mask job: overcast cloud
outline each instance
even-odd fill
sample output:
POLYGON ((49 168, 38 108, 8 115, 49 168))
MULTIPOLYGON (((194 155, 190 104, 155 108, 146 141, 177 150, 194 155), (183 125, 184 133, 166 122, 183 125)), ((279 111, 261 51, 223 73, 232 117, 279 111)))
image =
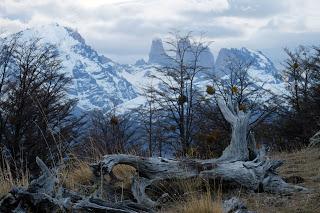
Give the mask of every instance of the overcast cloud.
POLYGON ((131 63, 140 58, 147 58, 152 38, 157 37, 166 37, 168 32, 175 29, 183 31, 205 32, 208 40, 214 41, 211 47, 216 56, 219 49, 223 47, 245 47, 262 50, 277 63, 282 60, 282 48, 287 47, 292 48, 300 44, 313 45, 318 45, 320 36, 320 0, 314 0, 0 0, 0 31, 3 35, 16 32, 28 27, 52 23, 56 23, 76 29, 80 32, 87 42, 101 53, 114 60, 123 63, 131 63))

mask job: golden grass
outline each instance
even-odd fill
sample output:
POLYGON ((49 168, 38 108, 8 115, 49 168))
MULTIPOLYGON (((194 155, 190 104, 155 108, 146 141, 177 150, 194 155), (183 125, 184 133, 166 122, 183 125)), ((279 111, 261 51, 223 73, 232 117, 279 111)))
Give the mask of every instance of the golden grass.
POLYGON ((117 165, 113 168, 113 172, 115 176, 116 176, 119 181, 116 185, 120 186, 125 189, 130 189, 132 180, 131 182, 132 177, 136 174, 136 170, 134 167, 127 165, 119 164, 121 165, 117 165))
POLYGON ((72 190, 79 191, 80 188, 85 185, 91 185, 91 183, 93 179, 93 174, 91 169, 88 163, 84 161, 77 161, 77 162, 70 166, 64 169, 60 172, 60 177, 62 180, 62 184, 67 188, 72 190))
POLYGON ((213 201, 212 197, 209 195, 203 195, 199 197, 193 197, 189 199, 187 200, 189 201, 179 204, 177 204, 177 206, 171 209, 166 211, 166 212, 187 213, 222 213, 223 211, 222 202, 220 201, 213 201))
POLYGON ((199 182, 195 180, 194 184, 190 181, 188 185, 184 184, 187 187, 183 189, 185 190, 189 192, 185 201, 181 200, 176 200, 170 208, 168 209, 161 210, 161 212, 178 213, 222 213, 223 211, 222 201, 221 194, 218 192, 214 199, 212 196, 212 192, 213 191, 208 188, 205 192, 194 191, 194 189, 199 189, 199 182))
POLYGON ((165 204, 163 208, 159 212, 167 212, 171 213, 175 212, 180 213, 223 213, 222 202, 222 196, 220 188, 212 188, 206 180, 199 178, 192 178, 194 179, 182 180, 176 180, 172 182, 164 183, 163 188, 159 191, 165 192, 169 192, 169 200, 170 202, 165 204))
POLYGON ((26 169, 26 171, 21 170, 17 172, 20 174, 18 174, 19 178, 14 178, 11 172, 11 169, 8 163, 9 162, 3 162, 1 167, 0 168, 0 197, 1 197, 8 193, 12 188, 13 187, 27 187, 29 183, 29 173, 26 169))

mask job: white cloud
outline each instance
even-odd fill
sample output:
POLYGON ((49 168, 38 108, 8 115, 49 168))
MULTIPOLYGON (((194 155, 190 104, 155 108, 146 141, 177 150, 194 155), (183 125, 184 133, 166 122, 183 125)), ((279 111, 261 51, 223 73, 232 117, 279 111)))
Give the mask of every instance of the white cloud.
POLYGON ((175 29, 207 32, 208 39, 216 41, 212 47, 216 50, 221 47, 238 46, 248 45, 260 49, 271 49, 275 52, 281 49, 276 47, 277 41, 270 42, 271 34, 280 41, 293 45, 298 41, 294 35, 301 35, 305 34, 320 35, 320 1, 316 0, 196 0, 76 0, 0 0, 0 32, 12 33, 27 27, 55 22, 77 29, 87 41, 92 46, 108 56, 113 57, 123 62, 132 62, 136 58, 147 55, 151 39, 156 36, 166 36, 168 31, 175 29))

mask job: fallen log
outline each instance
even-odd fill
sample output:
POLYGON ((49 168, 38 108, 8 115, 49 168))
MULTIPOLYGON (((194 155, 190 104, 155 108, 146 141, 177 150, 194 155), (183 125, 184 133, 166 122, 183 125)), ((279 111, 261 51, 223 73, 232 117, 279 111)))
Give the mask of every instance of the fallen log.
POLYGON ((50 171, 41 159, 37 158, 36 161, 43 174, 38 178, 32 181, 27 189, 23 188, 14 188, 0 200, 0 212, 17 212, 21 213, 34 212, 97 212, 124 213, 146 213, 153 212, 153 210, 135 202, 129 201, 114 203, 108 202, 104 200, 90 196, 91 197, 86 197, 79 194, 63 188, 58 185, 59 182, 55 171, 50 171), (55 188, 59 187, 59 189, 55 188))
POLYGON ((113 173, 113 169, 116 165, 123 164, 134 167, 137 171, 137 175, 133 177, 131 190, 134 197, 137 202, 145 206, 154 207, 161 204, 158 200, 153 200, 146 194, 146 189, 156 182, 165 180, 180 179, 186 179, 198 177, 209 179, 220 179, 232 182, 251 190, 263 192, 280 193, 290 193, 298 191, 307 192, 307 189, 299 186, 292 185, 287 183, 277 174, 276 169, 282 165, 284 161, 278 160, 272 160, 267 157, 267 149, 263 146, 258 149, 253 136, 248 133, 250 112, 239 111, 238 107, 233 106, 230 100, 227 104, 224 100, 218 100, 219 107, 225 118, 230 124, 232 128, 232 135, 230 144, 224 151, 221 157, 214 159, 203 160, 195 159, 189 159, 175 160, 163 158, 148 158, 130 155, 119 154, 115 155, 107 155, 98 163, 91 165, 96 176, 109 175, 113 178, 117 178, 113 173), (248 140, 248 135, 250 135, 251 140, 248 140))

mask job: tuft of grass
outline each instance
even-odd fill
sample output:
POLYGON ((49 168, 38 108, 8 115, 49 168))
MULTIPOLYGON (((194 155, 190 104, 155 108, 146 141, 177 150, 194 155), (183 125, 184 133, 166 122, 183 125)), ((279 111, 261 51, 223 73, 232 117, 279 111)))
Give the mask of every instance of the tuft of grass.
POLYGON ((177 203, 174 208, 165 211, 165 212, 169 212, 184 213, 223 213, 222 199, 219 195, 214 201, 210 192, 211 191, 209 191, 204 194, 197 196, 195 195, 188 198, 186 202, 177 203))
POLYGON ((119 182, 115 185, 118 185, 125 189, 129 189, 131 188, 132 178, 136 173, 136 169, 133 167, 128 165, 120 164, 118 165, 117 165, 113 168, 113 172, 114 174, 117 178, 119 182))
POLYGON ((12 171, 8 162, 6 161, 4 161, 0 167, 0 197, 1 197, 7 194, 12 188, 13 187, 28 187, 29 183, 29 173, 27 169, 26 170, 20 169, 20 170, 15 173, 17 173, 16 175, 17 177, 15 178, 11 171, 12 171))
POLYGON ((84 161, 78 161, 63 169, 60 173, 60 178, 62 179, 62 183, 66 188, 77 191, 81 190, 84 186, 90 186, 93 180, 93 174, 91 169, 88 163, 84 161))
POLYGON ((194 179, 182 180, 176 180, 170 183, 164 183, 163 185, 168 188, 161 189, 165 192, 169 192, 169 201, 172 202, 167 203, 160 212, 164 212, 193 213, 223 213, 222 200, 222 195, 220 186, 216 188, 215 186, 211 186, 208 181, 200 178, 192 178, 194 179))

